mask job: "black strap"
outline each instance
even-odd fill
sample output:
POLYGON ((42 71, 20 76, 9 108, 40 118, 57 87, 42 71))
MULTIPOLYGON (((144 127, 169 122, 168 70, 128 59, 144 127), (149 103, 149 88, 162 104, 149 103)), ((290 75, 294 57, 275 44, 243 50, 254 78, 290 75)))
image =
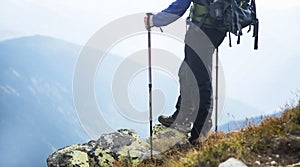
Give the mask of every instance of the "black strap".
POLYGON ((254 32, 253 30, 255 38, 254 43, 254 49, 257 50, 258 48, 258 37, 259 25, 259 21, 257 18, 254 26, 254 32))
POLYGON ((240 20, 240 18, 237 12, 235 12, 236 17, 237 21, 237 36, 238 34, 237 44, 240 44, 240 37, 242 34, 242 27, 239 20, 240 20))
POLYGON ((254 26, 253 37, 255 37, 254 44, 254 49, 257 50, 258 48, 258 38, 259 24, 259 20, 257 18, 256 11, 256 7, 255 0, 251 0, 251 5, 253 9, 254 13, 254 17, 255 21, 254 22, 254 26))
POLYGON ((242 35, 238 34, 237 44, 240 44, 240 36, 242 35))
POLYGON ((249 28, 247 32, 248 34, 251 30, 251 25, 249 25, 249 28))
POLYGON ((231 34, 228 30, 229 42, 229 46, 232 47, 231 38, 231 34))

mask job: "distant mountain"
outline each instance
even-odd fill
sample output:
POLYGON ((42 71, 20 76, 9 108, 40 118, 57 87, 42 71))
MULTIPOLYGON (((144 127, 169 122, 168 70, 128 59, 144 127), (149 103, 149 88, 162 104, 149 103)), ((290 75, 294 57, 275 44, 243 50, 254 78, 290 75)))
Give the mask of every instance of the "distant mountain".
POLYGON ((77 118, 73 103, 72 94, 72 83, 73 69, 81 48, 80 46, 61 40, 38 35, 34 36, 24 37, 0 42, 0 142, 0 166, 46 166, 45 159, 53 150, 63 146, 86 141, 87 137, 81 127, 77 118))
POLYGON ((244 120, 231 121, 222 125, 219 126, 219 130, 228 133, 226 132, 234 131, 238 131, 242 128, 246 127, 250 125, 258 125, 264 120, 269 117, 280 117, 282 113, 283 112, 279 112, 271 115, 260 116, 249 118, 248 118, 244 120))
POLYGON ((221 116, 220 117, 220 125, 228 122, 232 120, 236 121, 237 120, 243 120, 247 117, 255 117, 260 115, 264 113, 264 112, 248 104, 237 99, 230 98, 226 98, 224 105, 224 107, 219 111, 221 116))
POLYGON ((3 30, 0 26, 0 41, 3 40, 10 39, 22 36, 24 36, 25 33, 16 31, 12 31, 4 29, 3 30))

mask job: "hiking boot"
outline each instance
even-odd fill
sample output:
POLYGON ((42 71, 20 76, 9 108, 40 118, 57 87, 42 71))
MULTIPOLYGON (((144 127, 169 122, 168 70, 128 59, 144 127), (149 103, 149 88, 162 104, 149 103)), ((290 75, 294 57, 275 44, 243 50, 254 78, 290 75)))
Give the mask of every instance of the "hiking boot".
POLYGON ((177 123, 177 120, 175 123, 175 119, 171 116, 164 116, 162 115, 158 117, 158 121, 163 125, 167 127, 170 127, 175 129, 183 133, 188 133, 192 130, 193 124, 192 122, 187 122, 177 123))
POLYGON ((175 119, 171 116, 166 116, 162 115, 158 117, 158 121, 163 125, 167 127, 169 127, 174 123, 175 119))

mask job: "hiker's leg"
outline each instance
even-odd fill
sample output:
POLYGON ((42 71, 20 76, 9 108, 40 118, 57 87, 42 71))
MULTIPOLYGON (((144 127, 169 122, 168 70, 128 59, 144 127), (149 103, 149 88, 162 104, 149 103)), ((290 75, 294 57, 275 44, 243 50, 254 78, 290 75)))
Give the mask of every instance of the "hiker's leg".
MULTIPOLYGON (((180 103, 176 105, 180 107, 178 109, 177 112, 176 123, 180 124, 188 122, 194 122, 198 110, 199 104, 199 98, 200 100, 199 94, 197 81, 194 74, 187 61, 187 52, 185 52, 186 56, 184 62, 182 63, 180 67, 178 77, 179 75, 180 93, 180 103)), ((187 47, 189 46, 185 46, 185 48, 187 47)))
POLYGON ((226 34, 217 30, 203 28, 204 33, 209 37, 210 43, 205 42, 207 41, 200 40, 202 47, 206 47, 206 49, 198 50, 197 46, 195 50, 189 50, 191 56, 200 58, 200 61, 192 60, 198 62, 190 65, 194 72, 198 82, 200 98, 199 109, 197 115, 193 128, 191 132, 191 136, 190 141, 198 138, 201 134, 206 135, 207 131, 209 131, 211 127, 211 118, 213 107, 212 102, 213 104, 212 83, 212 61, 213 53, 216 47, 218 47, 223 40, 226 34))
POLYGON ((207 55, 213 55, 208 53, 214 48, 206 34, 201 31, 199 27, 191 25, 188 29, 185 39, 185 56, 184 61, 181 66, 179 70, 179 74, 180 92, 181 98, 180 109, 178 113, 177 119, 179 123, 181 122, 188 121, 185 119, 189 119, 188 122, 194 122, 196 119, 200 104, 200 89, 201 84, 207 80, 201 81, 202 72, 203 73, 207 74, 207 70, 211 72, 211 68, 212 58, 207 55), (204 65, 208 64, 208 66, 204 65))
POLYGON ((193 128, 192 128, 190 141, 192 141, 199 138, 200 134, 206 135, 207 131, 209 131, 211 127, 207 124, 211 123, 211 118, 213 107, 212 107, 213 102, 212 97, 212 90, 211 83, 203 84, 200 90, 200 105, 197 116, 196 120, 194 122, 193 128))
POLYGON ((176 109, 174 113, 173 112, 172 116, 175 120, 180 110, 181 96, 180 94, 178 97, 178 99, 175 107, 176 109))
POLYGON ((202 61, 201 57, 208 56, 204 58, 209 61, 206 62, 211 62, 212 62, 212 58, 213 50, 208 51, 209 47, 208 49, 197 53, 190 47, 188 46, 187 45, 185 49, 186 53, 186 61, 193 72, 195 77, 197 81, 197 89, 194 89, 194 91, 198 90, 199 96, 197 103, 198 107, 197 111, 195 111, 195 118, 193 127, 191 133, 191 140, 197 139, 198 138, 200 134, 202 129, 207 121, 210 120, 211 116, 212 108, 212 87, 211 82, 212 84, 211 75, 211 63, 210 64, 206 64, 202 61))
POLYGON ((197 109, 195 112, 195 119, 193 122, 193 128, 192 128, 190 141, 198 138, 204 125, 205 125, 206 120, 209 120, 211 116, 212 104, 212 61, 213 53, 215 48, 211 41, 207 36, 199 27, 192 25, 186 35, 185 59, 185 61, 193 72, 195 78, 197 82, 197 89, 195 89, 199 95, 197 103, 197 109))

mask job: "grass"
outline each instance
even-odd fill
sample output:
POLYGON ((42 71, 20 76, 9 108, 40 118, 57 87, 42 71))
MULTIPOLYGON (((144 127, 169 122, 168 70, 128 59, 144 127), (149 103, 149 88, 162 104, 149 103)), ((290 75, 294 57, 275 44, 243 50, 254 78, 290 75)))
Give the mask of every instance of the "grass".
POLYGON ((227 134, 221 132, 215 133, 211 133, 207 139, 200 145, 188 149, 181 147, 175 147, 164 152, 161 158, 152 160, 147 159, 138 165, 142 167, 147 166, 161 166, 165 167, 174 166, 215 166, 231 157, 239 159, 250 166, 254 165, 255 161, 259 161, 262 165, 266 165, 270 164, 270 161, 276 161, 277 165, 287 165, 299 162, 300 160, 300 103, 295 107, 290 109, 286 109, 279 118, 270 117, 266 119, 259 125, 254 125, 247 121, 247 127, 238 132, 231 132, 227 134))

